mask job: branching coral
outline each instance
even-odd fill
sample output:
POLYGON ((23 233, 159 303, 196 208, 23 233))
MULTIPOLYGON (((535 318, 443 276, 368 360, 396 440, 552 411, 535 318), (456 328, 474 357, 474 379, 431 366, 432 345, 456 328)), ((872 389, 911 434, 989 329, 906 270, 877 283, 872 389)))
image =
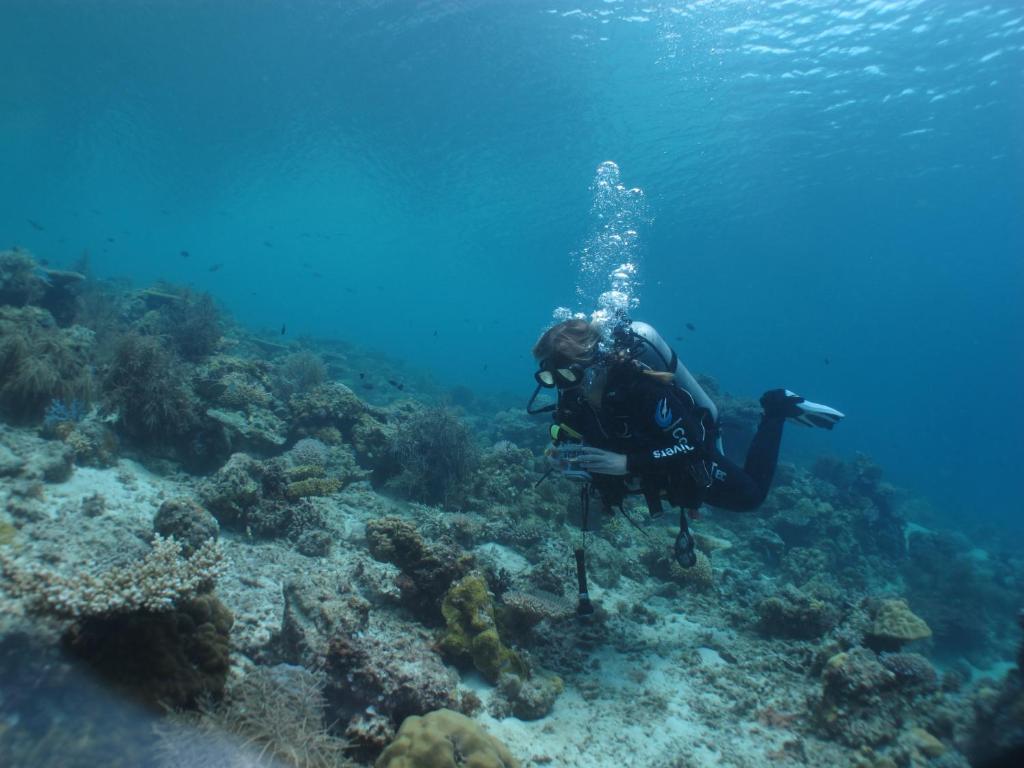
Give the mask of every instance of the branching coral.
POLYGON ((14 594, 27 598, 31 607, 42 612, 75 619, 141 611, 161 612, 173 609, 176 604, 208 589, 225 570, 223 551, 216 542, 210 541, 198 548, 189 559, 182 558, 180 542, 155 534, 151 551, 141 562, 113 568, 98 575, 85 570, 74 573, 59 573, 0 551, 0 567, 6 579, 6 588, 14 594))

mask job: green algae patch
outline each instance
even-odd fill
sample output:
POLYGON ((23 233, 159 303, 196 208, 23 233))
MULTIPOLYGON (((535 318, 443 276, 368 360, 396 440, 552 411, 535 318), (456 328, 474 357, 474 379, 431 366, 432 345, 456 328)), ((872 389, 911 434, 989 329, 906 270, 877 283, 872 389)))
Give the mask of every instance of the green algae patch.
POLYGON ((292 500, 314 496, 328 496, 339 490, 342 484, 338 478, 324 478, 313 477, 289 483, 286 487, 285 495, 292 500))
POLYGON ((16 536, 17 530, 12 524, 6 521, 0 521, 0 546, 6 546, 12 544, 16 536))
POLYGON ((453 585, 446 594, 441 607, 448 628, 442 642, 442 647, 450 654, 457 657, 468 657, 479 672, 490 682, 495 683, 504 672, 524 677, 528 675, 527 667, 518 654, 506 647, 499 636, 495 619, 494 605, 483 577, 474 573, 464 577, 453 585))

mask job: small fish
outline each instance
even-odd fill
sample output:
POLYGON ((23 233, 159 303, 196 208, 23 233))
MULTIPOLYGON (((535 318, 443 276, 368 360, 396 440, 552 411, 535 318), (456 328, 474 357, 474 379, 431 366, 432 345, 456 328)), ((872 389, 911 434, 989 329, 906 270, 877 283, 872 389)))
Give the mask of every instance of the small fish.
POLYGON ((375 388, 373 383, 369 382, 364 382, 362 385, 363 389, 369 390, 373 390, 375 388))
POLYGON ((488 369, 488 364, 485 363, 482 369, 485 373, 488 369))
POLYGON ((436 337, 438 336, 438 330, 434 330, 433 332, 433 336, 436 337))
POLYGON ((313 276, 317 278, 321 278, 324 276, 320 273, 318 272, 312 272, 313 276))
POLYGON ((114 237, 107 237, 105 242, 112 243, 116 242, 114 237))
POLYGON ((45 227, 40 223, 32 219, 26 219, 26 220, 34 230, 39 231, 45 231, 45 227))
POLYGON ((187 250, 181 250, 179 253, 180 257, 185 258, 189 258, 191 253, 187 250))
POLYGON ((678 335, 673 338, 678 341, 683 341, 684 339, 684 337, 678 335))
POLYGON ((360 372, 359 374, 359 378, 362 379, 366 378, 365 377, 365 373, 364 372, 360 372))
POLYGON ((218 263, 211 266, 208 271, 211 272, 216 272, 220 270, 223 266, 223 264, 222 263, 218 263))
POLYGON ((280 332, 281 336, 285 335, 286 331, 286 326, 283 322, 282 324, 280 332))
POLYGON ((264 240, 266 241, 263 241, 263 245, 268 248, 272 248, 273 246, 272 242, 268 240, 264 240))
POLYGON ((689 322, 686 323, 686 328, 691 331, 695 331, 696 329, 693 323, 689 322))
POLYGON ((830 361, 831 362, 829 357, 825 357, 824 360, 824 364, 826 365, 830 365, 830 361))
POLYGON ((393 379, 388 379, 388 383, 394 387, 399 390, 404 390, 404 384, 393 379))

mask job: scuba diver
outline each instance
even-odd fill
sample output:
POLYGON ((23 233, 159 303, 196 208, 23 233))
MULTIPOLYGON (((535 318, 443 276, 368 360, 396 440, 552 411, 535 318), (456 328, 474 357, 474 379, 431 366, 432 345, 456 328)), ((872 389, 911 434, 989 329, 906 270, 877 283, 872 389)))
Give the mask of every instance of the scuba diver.
MULTIPOLYGON (((683 568, 696 564, 694 541, 688 526, 688 509, 694 513, 702 504, 733 511, 754 511, 767 496, 777 462, 784 421, 788 418, 808 426, 832 429, 845 415, 833 408, 808 401, 787 389, 768 390, 760 399, 764 412, 742 468, 723 454, 715 404, 654 328, 644 323, 620 320, 611 332, 611 343, 603 343, 602 327, 582 319, 570 319, 554 325, 539 338, 532 352, 540 367, 535 374, 537 385, 527 409, 531 414, 553 412, 551 456, 564 475, 583 481, 581 500, 586 531, 590 495, 597 495, 608 509, 621 508, 627 494, 642 494, 653 518, 662 516, 662 499, 680 510, 680 528, 674 544, 674 557, 683 568), (534 403, 541 389, 557 389, 558 403, 535 409, 534 403)), ((589 611, 582 551, 576 551, 581 613, 589 611)))

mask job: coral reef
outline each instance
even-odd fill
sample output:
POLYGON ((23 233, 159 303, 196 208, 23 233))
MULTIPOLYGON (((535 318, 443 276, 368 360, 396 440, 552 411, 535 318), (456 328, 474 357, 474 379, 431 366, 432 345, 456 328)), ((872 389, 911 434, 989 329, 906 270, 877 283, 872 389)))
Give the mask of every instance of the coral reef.
POLYGON ((542 590, 510 590, 501 595, 500 620, 501 626, 508 627, 517 634, 522 634, 523 630, 531 629, 542 621, 558 622, 575 616, 575 606, 562 596, 542 590))
MULTIPOLYGON (((971 721, 964 736, 964 750, 971 760, 971 765, 984 765, 990 762, 998 764, 999 759, 1015 750, 1018 755, 1024 747, 1024 638, 1019 645, 1016 666, 1008 671, 1000 682, 993 684, 984 684, 974 694, 971 701, 971 721)), ((1018 627, 1024 631, 1024 610, 1018 613, 1018 627)))
POLYGON ((213 354, 220 340, 222 321, 212 297, 206 293, 196 293, 186 288, 176 288, 172 286, 162 286, 158 289, 171 299, 160 303, 158 311, 159 319, 156 330, 168 339, 173 349, 184 359, 195 362, 213 354))
POLYGON ((275 452, 288 441, 287 409, 271 395, 272 377, 267 366, 261 362, 228 355, 218 355, 211 358, 198 368, 195 377, 195 390, 210 406, 205 411, 206 416, 218 424, 224 430, 227 446, 234 451, 248 450, 258 453, 275 452))
POLYGON ((285 400, 293 395, 306 393, 327 381, 327 369, 320 357, 311 351, 305 350, 285 355, 275 367, 273 378, 275 393, 281 398, 285 400))
POLYGON ((776 594, 761 601, 758 606, 759 626, 764 633, 771 636, 804 639, 811 639, 821 636, 835 625, 837 618, 833 610, 826 603, 807 594, 790 584, 776 594))
POLYGON ((491 712, 496 717, 512 716, 526 721, 542 719, 551 713, 557 698, 564 690, 564 684, 561 678, 555 675, 547 675, 535 674, 528 677, 507 673, 500 676, 497 687, 498 694, 492 703, 491 712))
POLYGON ((376 559, 396 565, 401 571, 398 582, 403 604, 418 618, 428 624, 439 624, 442 620, 441 605, 451 585, 468 573, 473 564, 472 558, 453 547, 443 543, 428 544, 410 522, 394 517, 370 520, 366 526, 366 536, 370 554, 376 559))
MULTIPOLYGON (((515 764, 475 729, 480 721, 532 765, 806 765, 812 768, 962 768, 1024 741, 1021 673, 1004 662, 1019 651, 1012 625, 1024 577, 1019 548, 944 531, 938 513, 922 514, 920 501, 889 484, 869 457, 820 458, 808 466, 780 465, 764 508, 746 516, 708 509, 693 524, 699 564, 682 570, 667 549, 676 529, 629 501, 625 516, 597 513, 584 539, 595 615, 576 616, 573 550, 579 546, 579 486, 545 471, 546 421, 525 416, 517 399, 458 387, 449 393, 401 364, 338 341, 251 334, 220 313, 209 297, 164 284, 139 291, 77 271, 45 270, 24 252, 0 253, 0 416, 0 568, 0 764, 73 764, 106 749, 109 764, 153 746, 149 718, 136 750, 88 734, 122 717, 106 705, 124 692, 162 718, 163 707, 192 708, 163 719, 158 749, 163 764, 347 766, 515 764), (105 704, 86 703, 71 678, 85 673, 108 688, 105 704)), ((728 449, 741 452, 761 409, 704 381, 720 406, 728 449)), ((155 764, 150 754, 125 764, 155 764)))
POLYGON ((528 676, 527 666, 518 654, 506 647, 499 635, 492 601, 484 577, 475 573, 470 573, 451 586, 443 601, 442 612, 448 627, 441 644, 444 650, 455 657, 467 657, 484 677, 495 684, 504 673, 511 673, 523 677, 528 676))
POLYGON ((650 549, 643 556, 643 562, 648 569, 651 575, 682 588, 703 591, 711 589, 714 582, 713 570, 710 558, 700 550, 696 550, 696 564, 690 568, 683 568, 675 560, 670 550, 656 550, 650 549))
POLYGON ((866 637, 867 644, 875 650, 897 651, 905 644, 930 637, 933 633, 925 622, 911 611, 905 600, 897 599, 888 599, 880 602, 875 611, 872 625, 866 637))
POLYGON ((217 539, 219 535, 219 525, 216 519, 206 510, 190 499, 174 499, 163 502, 157 512, 153 522, 154 531, 161 536, 174 539, 181 544, 184 557, 189 557, 211 539, 217 539))
POLYGON ((457 501, 464 492, 463 485, 477 461, 478 453, 472 432, 451 408, 439 407, 418 410, 409 415, 391 445, 392 459, 400 471, 390 482, 390 486, 409 498, 428 504, 438 504, 445 507, 458 506, 457 501))
MULTIPOLYGON (((288 468, 282 459, 259 461, 243 453, 236 453, 212 476, 199 485, 199 497, 222 525, 244 531, 250 536, 269 537, 283 536, 300 543, 303 550, 311 554, 323 554, 329 547, 329 540, 322 535, 327 525, 324 514, 308 497, 330 495, 342 485, 339 478, 307 477, 310 468, 288 468)), ((316 467, 312 472, 319 476, 324 470, 316 467)))
POLYGON ((156 533, 150 551, 141 562, 112 568, 98 574, 91 573, 80 566, 69 573, 56 572, 36 563, 0 552, 0 567, 6 579, 5 589, 26 600, 33 609, 58 616, 78 619, 143 611, 156 612, 173 610, 176 605, 210 588, 224 569, 223 552, 215 542, 207 541, 188 558, 183 558, 181 544, 172 538, 164 538, 156 533))
POLYGON ((104 377, 104 387, 107 406, 116 416, 116 423, 126 436, 144 445, 172 444, 198 425, 197 405, 186 377, 187 371, 174 355, 158 338, 127 334, 116 343, 104 377))
POLYGON ((87 615, 65 632, 64 644, 68 651, 84 661, 108 682, 149 704, 178 708, 194 707, 201 696, 218 697, 222 692, 229 669, 229 634, 233 620, 231 612, 212 594, 204 594, 188 600, 176 599, 170 609, 165 608, 159 612, 140 610, 124 613, 87 615))
POLYGON ((316 387, 308 392, 294 395, 289 399, 290 421, 294 437, 315 437, 328 444, 336 444, 343 441, 351 446, 360 464, 368 469, 374 470, 380 467, 384 476, 395 470, 387 465, 390 455, 391 433, 385 412, 375 409, 360 400, 351 389, 339 382, 330 382, 316 387))
POLYGON ((476 722, 457 712, 444 709, 421 716, 408 717, 402 724, 395 739, 375 763, 375 768, 459 768, 471 766, 475 768, 516 768, 520 764, 499 741, 485 732, 476 722))
POLYGON ((287 766, 294 768, 346 768, 355 764, 348 757, 349 742, 330 733, 324 720, 325 706, 321 677, 301 667, 280 664, 272 667, 256 667, 228 686, 222 701, 204 703, 198 712, 177 713, 158 727, 159 741, 158 747, 159 765, 169 768, 186 765, 213 765, 235 768, 266 765, 287 766))
POLYGON ((12 249, 0 251, 0 305, 11 305, 19 307, 38 302, 46 292, 46 282, 31 254, 16 247, 12 249))
POLYGON ((325 664, 329 679, 325 692, 332 716, 340 722, 349 722, 370 708, 395 727, 408 716, 424 714, 441 707, 458 708, 457 678, 432 649, 428 635, 419 633, 380 632, 352 633, 341 631, 331 640, 325 664))
POLYGON ((59 329, 50 313, 37 307, 16 308, 0 305, 0 411, 9 422, 19 424, 37 423, 44 417, 46 409, 54 400, 88 402, 95 390, 90 366, 94 340, 92 331, 80 326, 59 329))

